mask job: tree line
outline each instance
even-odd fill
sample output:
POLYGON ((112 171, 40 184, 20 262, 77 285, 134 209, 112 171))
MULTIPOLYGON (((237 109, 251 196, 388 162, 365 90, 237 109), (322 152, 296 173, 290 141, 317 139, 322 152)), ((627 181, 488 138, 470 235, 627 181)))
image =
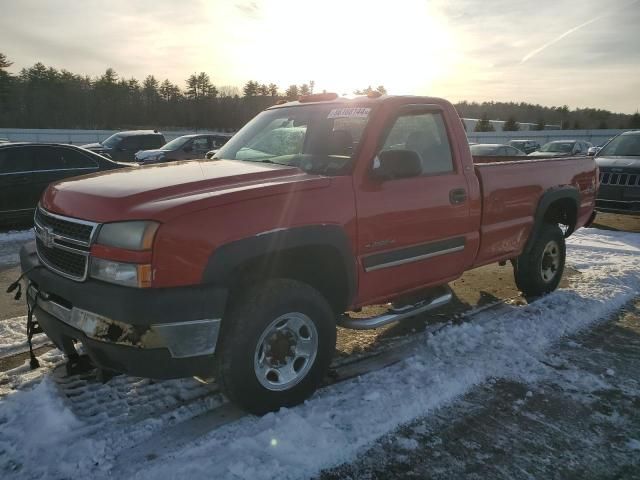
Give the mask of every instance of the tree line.
MULTIPOLYGON (((46 66, 39 62, 14 74, 9 73, 12 62, 0 52, 0 127, 21 128, 66 128, 102 129, 153 128, 238 129, 260 111, 282 100, 296 100, 301 95, 313 94, 317 90, 314 81, 298 85, 290 85, 283 90, 275 83, 250 80, 241 88, 234 86, 215 86, 206 72, 194 73, 187 78, 183 86, 149 75, 142 80, 121 77, 111 67, 96 78, 46 66)), ((509 120, 509 126, 515 129, 518 122, 537 121, 542 125, 557 123, 566 128, 640 128, 640 115, 624 115, 598 109, 578 109, 570 111, 568 107, 546 107, 524 103, 462 102, 455 105, 462 117, 509 120)), ((386 94, 386 88, 381 85, 375 88, 369 87, 352 92, 357 95, 375 92, 386 94)))
POLYGON ((479 119, 474 131, 493 131, 494 127, 488 120, 501 120, 506 121, 502 128, 507 131, 516 131, 520 129, 520 122, 536 124, 535 129, 542 130, 548 125, 557 125, 564 130, 597 129, 617 129, 640 128, 640 113, 631 114, 613 113, 607 110, 591 108, 579 108, 572 110, 566 105, 558 107, 548 107, 536 104, 509 102, 485 102, 481 103, 462 101, 455 105, 460 117, 479 119))

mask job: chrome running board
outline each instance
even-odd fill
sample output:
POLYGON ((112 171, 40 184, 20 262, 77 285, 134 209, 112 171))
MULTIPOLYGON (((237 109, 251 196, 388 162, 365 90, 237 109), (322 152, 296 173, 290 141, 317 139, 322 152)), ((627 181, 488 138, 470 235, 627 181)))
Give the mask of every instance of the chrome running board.
POLYGON ((387 313, 375 317, 363 318, 355 318, 346 314, 342 315, 337 324, 344 328, 363 330, 373 329, 417 315, 424 312, 438 308, 450 302, 452 298, 452 292, 448 289, 445 293, 430 299, 424 300, 412 305, 407 305, 400 308, 391 307, 387 313))

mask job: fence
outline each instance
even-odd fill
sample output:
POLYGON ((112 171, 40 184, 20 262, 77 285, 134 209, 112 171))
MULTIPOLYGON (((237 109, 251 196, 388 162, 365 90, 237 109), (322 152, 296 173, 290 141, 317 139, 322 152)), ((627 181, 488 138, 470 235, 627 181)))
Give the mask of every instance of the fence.
MULTIPOLYGON (((60 143, 80 145, 102 141, 121 130, 87 130, 65 129, 14 129, 0 128, 0 139, 5 139, 14 142, 60 143)), ((219 132, 204 130, 174 130, 170 131, 161 131, 168 142, 182 135, 197 133, 221 133, 219 132)))
POLYGON ((542 145, 551 141, 558 140, 581 140, 589 142, 596 146, 603 144, 609 139, 625 131, 624 129, 605 129, 601 130, 553 130, 531 131, 472 132, 467 132, 468 141, 478 143, 498 143, 503 144, 515 139, 524 139, 536 141, 542 145))
MULTIPOLYGON (((550 141, 571 139, 588 141, 595 145, 601 145, 612 137, 626 130, 614 129, 604 130, 553 130, 533 131, 467 132, 469 142, 482 143, 506 143, 510 140, 517 139, 529 139, 537 141, 541 145, 550 141)), ((62 143, 79 145, 101 141, 118 131, 116 130, 32 129, 0 129, 0 138, 15 142, 23 141, 44 143, 48 142, 55 143, 62 143)), ((168 142, 184 134, 198 133, 220 133, 211 131, 176 130, 162 132, 168 142)))

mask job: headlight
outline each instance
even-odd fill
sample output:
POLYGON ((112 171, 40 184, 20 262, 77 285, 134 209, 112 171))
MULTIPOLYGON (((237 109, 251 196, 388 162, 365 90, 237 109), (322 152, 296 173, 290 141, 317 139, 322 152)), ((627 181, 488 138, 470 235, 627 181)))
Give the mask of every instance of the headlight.
POLYGON ((107 246, 131 250, 147 250, 151 249, 156 232, 160 223, 149 221, 129 221, 127 222, 109 223, 102 225, 98 234, 97 243, 107 246))
POLYGON ((91 260, 91 277, 108 282, 126 286, 143 288, 151 286, 152 275, 151 266, 148 264, 133 264, 103 259, 94 256, 91 260))

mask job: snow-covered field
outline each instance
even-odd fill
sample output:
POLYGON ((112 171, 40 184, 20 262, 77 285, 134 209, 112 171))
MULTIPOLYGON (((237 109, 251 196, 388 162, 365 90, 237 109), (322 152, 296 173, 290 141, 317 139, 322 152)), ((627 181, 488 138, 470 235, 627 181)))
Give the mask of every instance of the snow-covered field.
POLYGON ((19 251, 22 244, 34 238, 33 229, 28 229, 26 230, 11 231, 4 233, 0 233, 0 267, 16 265, 19 261, 19 251))
MULTIPOLYGON (((259 417, 247 416, 193 439, 161 456, 141 454, 135 445, 160 439, 166 444, 180 431, 178 426, 225 401, 191 380, 155 382, 120 376, 104 386, 86 379, 73 380, 71 385, 53 373, 53 368, 63 360, 55 349, 42 357, 43 368, 31 373, 26 365, 0 375, 0 457, 0 470, 3 478, 133 477, 138 478, 305 478, 353 459, 382 436, 392 433, 401 425, 432 414, 442 407, 453 403, 473 387, 498 379, 532 382, 545 373, 543 363, 549 351, 558 341, 600 323, 640 293, 640 234, 583 229, 569 239, 568 263, 581 272, 567 289, 560 290, 529 305, 489 310, 475 315, 470 323, 453 324, 433 335, 423 335, 413 355, 396 365, 324 388, 302 406, 259 417), (187 406, 178 406, 183 398, 196 399, 187 406)), ((0 337, 0 349, 4 342, 17 349, 15 336, 0 337)))

